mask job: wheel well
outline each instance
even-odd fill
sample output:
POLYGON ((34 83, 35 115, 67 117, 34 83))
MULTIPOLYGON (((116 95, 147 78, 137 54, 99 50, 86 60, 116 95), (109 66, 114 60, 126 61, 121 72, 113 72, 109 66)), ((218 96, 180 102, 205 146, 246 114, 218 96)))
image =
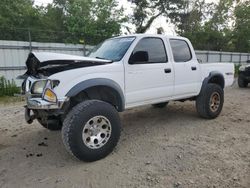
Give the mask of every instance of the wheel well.
POLYGON ((71 106, 72 107, 81 102, 85 100, 89 100, 94 99, 104 101, 110 104, 116 108, 119 112, 123 111, 124 107, 123 108, 123 103, 120 94, 116 90, 108 86, 93 86, 91 87, 86 89, 80 92, 76 95, 70 98, 70 102, 71 106))
POLYGON ((223 76, 219 75, 215 75, 211 77, 208 81, 208 83, 213 83, 218 85, 222 87, 223 89, 225 85, 225 82, 223 76))

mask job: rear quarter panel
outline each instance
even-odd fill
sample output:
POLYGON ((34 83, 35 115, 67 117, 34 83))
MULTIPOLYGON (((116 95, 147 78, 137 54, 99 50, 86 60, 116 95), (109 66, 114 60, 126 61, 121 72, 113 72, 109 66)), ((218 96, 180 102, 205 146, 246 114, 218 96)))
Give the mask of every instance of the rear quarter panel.
POLYGON ((234 64, 232 63, 203 63, 205 64, 200 64, 202 73, 202 76, 203 80, 207 77, 209 76, 210 72, 217 72, 222 74, 225 80, 225 87, 227 87, 232 85, 234 81, 234 64))

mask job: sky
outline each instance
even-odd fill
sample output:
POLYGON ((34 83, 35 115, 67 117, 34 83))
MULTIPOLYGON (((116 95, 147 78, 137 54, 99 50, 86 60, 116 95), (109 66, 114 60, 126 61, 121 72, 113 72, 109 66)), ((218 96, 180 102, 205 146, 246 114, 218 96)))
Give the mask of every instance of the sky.
MULTIPOLYGON (((150 28, 146 33, 156 34, 156 28, 162 27, 164 30, 165 34, 176 35, 174 27, 175 27, 174 24, 172 24, 166 23, 166 19, 164 17, 160 17, 154 21, 150 28)), ((127 14, 132 13, 131 6, 130 8, 131 3, 130 3, 126 0, 120 0, 120 5, 124 7, 125 9, 125 13, 127 14)), ((35 5, 37 5, 41 6, 41 5, 45 6, 49 3, 52 3, 53 0, 35 0, 35 5)), ((218 2, 218 0, 206 0, 206 2, 218 2)), ((123 28, 123 33, 126 32, 125 28, 124 30, 123 28)), ((130 25, 128 25, 131 27, 134 27, 130 25)))

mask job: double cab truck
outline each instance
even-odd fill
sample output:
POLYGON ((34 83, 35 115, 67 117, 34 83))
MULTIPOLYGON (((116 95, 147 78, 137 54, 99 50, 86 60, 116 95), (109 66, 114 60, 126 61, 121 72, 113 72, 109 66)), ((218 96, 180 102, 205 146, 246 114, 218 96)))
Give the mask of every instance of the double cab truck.
POLYGON ((31 124, 35 118, 44 127, 50 130, 61 130, 63 142, 67 150, 78 159, 85 161, 94 161, 105 157, 116 147, 121 131, 121 122, 118 114, 126 109, 145 105, 151 105, 162 108, 166 106, 169 101, 183 101, 188 100, 195 101, 198 114, 202 117, 208 119, 216 118, 222 111, 224 99, 224 87, 232 85, 234 78, 234 65, 229 63, 208 63, 200 64, 197 60, 194 50, 190 41, 186 38, 175 36, 137 34, 133 35, 115 37, 107 40, 95 47, 87 57, 43 52, 36 52, 30 53, 26 62, 27 71, 22 77, 24 81, 22 87, 26 97, 25 116, 27 122, 31 124))

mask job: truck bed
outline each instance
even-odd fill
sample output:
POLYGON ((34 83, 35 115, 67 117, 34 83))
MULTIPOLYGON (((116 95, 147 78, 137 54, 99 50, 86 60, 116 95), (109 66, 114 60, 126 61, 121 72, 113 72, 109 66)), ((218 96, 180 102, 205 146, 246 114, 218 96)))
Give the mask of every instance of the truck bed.
POLYGON ((200 66, 201 67, 202 79, 206 78, 209 74, 209 73, 214 71, 215 72, 219 72, 223 74, 225 81, 225 87, 230 86, 233 84, 234 80, 234 64, 232 63, 201 63, 200 66))

